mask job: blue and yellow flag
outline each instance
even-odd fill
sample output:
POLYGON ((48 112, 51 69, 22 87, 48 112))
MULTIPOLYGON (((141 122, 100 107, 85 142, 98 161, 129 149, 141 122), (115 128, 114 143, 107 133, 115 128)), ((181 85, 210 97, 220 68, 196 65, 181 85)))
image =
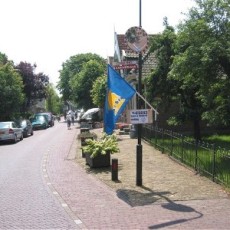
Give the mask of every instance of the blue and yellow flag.
POLYGON ((124 110, 128 102, 136 92, 136 90, 109 65, 108 66, 108 75, 107 86, 108 86, 106 98, 105 102, 104 119, 104 130, 108 135, 112 134, 115 127, 115 124, 120 116, 124 110))

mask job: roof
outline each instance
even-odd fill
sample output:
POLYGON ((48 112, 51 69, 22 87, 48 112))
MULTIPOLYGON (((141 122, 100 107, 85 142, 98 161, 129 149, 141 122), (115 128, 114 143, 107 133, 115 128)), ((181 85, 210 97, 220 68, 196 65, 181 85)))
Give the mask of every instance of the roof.
MULTIPOLYGON (((119 55, 121 56, 123 60, 138 60, 140 54, 134 51, 128 46, 125 38, 125 34, 115 34, 117 40, 118 46, 116 50, 121 53, 117 54, 115 52, 114 56, 119 55)), ((142 53, 143 60, 142 69, 142 76, 145 77, 149 75, 151 73, 152 69, 156 67, 156 61, 155 54, 149 52, 149 49, 146 49, 148 50, 144 53, 142 53)), ((154 35, 148 35, 149 41, 151 37, 156 36, 154 35)))

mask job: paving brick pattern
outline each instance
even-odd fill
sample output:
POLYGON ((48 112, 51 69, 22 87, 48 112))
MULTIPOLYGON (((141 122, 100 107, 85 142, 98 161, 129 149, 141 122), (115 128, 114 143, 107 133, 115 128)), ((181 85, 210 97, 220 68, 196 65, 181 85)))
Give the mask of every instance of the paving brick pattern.
MULTIPOLYGON (((47 157, 46 165, 47 175, 47 182, 55 193, 63 207, 76 224, 76 227, 82 229, 230 229, 230 201, 226 192, 218 185, 180 165, 144 142, 143 143, 143 187, 135 186, 135 152, 137 140, 124 136, 120 138, 119 145, 122 152, 112 155, 119 160, 119 181, 115 182, 111 181, 111 176, 110 169, 105 169, 93 170, 86 166, 84 160, 81 156, 81 152, 77 136, 79 129, 75 126, 67 131, 65 123, 58 125, 62 128, 62 132, 57 133, 58 142, 51 148, 47 157)), ((101 129, 95 130, 100 135, 101 129)))
MULTIPOLYGON (((70 216, 60 204, 45 182, 47 174, 44 166, 49 152, 49 143, 44 144, 44 139, 51 136, 58 130, 59 126, 45 131, 39 131, 35 133, 33 137, 25 138, 23 141, 16 144, 8 144, 0 146, 0 230, 23 229, 78 229, 78 227, 70 216)), ((52 146, 52 141, 49 142, 52 146)))

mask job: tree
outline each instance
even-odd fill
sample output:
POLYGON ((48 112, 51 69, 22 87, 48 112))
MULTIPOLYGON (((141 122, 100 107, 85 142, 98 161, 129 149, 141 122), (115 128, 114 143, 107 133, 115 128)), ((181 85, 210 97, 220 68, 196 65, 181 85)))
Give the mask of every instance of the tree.
POLYGON ((46 101, 46 110, 52 112, 54 114, 60 114, 62 111, 62 104, 61 100, 55 90, 53 86, 50 84, 46 89, 46 96, 47 94, 46 101))
POLYGON ((165 28, 162 34, 155 35, 152 39, 151 44, 150 52, 156 53, 155 54, 157 64, 156 68, 152 71, 150 76, 145 79, 146 87, 146 92, 148 100, 152 103, 160 103, 154 106, 159 106, 163 109, 164 108, 168 108, 169 104, 173 101, 173 93, 175 96, 174 87, 174 80, 168 79, 168 75, 173 59, 172 57, 175 55, 174 50, 174 44, 176 40, 176 36, 174 28, 168 25, 167 18, 164 18, 164 24, 165 28), (156 102, 155 101, 156 98, 160 98, 160 101, 156 102))
POLYGON ((79 73, 82 71, 84 64, 91 60, 95 60, 104 66, 105 69, 106 65, 106 64, 105 60, 98 55, 96 54, 88 53, 86 54, 80 54, 73 56, 70 57, 66 62, 62 64, 62 68, 60 71, 60 79, 57 87, 62 95, 64 101, 69 100, 73 97, 75 93, 72 90, 71 84, 72 80, 78 77, 79 77, 79 73))
POLYGON ((107 81, 107 77, 104 75, 102 76, 97 78, 93 84, 91 92, 91 96, 93 104, 100 108, 103 108, 104 106, 106 94, 107 81))
POLYGON ((8 61, 9 63, 7 56, 4 54, 0 52, 0 61, 1 65, 3 65, 7 63, 8 61))
POLYGON ((230 0, 196 0, 197 6, 190 9, 187 19, 179 25, 177 35, 168 25, 166 20, 165 22, 166 28, 163 33, 156 36, 152 43, 151 51, 156 53, 158 66, 153 71, 150 77, 147 78, 147 92, 148 97, 153 98, 160 97, 163 103, 167 107, 172 101, 176 100, 181 103, 179 110, 175 117, 170 118, 171 124, 177 124, 189 120, 193 122, 194 126, 194 139, 201 139, 200 124, 202 120, 206 121, 210 125, 229 125, 230 101, 229 93, 230 79, 229 71, 230 67, 230 44, 229 40, 230 34, 230 26, 229 22, 230 10, 230 0))
POLYGON ((188 18, 185 23, 179 26, 178 36, 176 41, 175 50, 176 55, 174 57, 169 78, 177 82, 176 86, 181 103, 181 111, 188 119, 192 119, 194 123, 194 137, 200 140, 200 120, 206 120, 210 123, 229 124, 230 101, 228 91, 230 84, 229 80, 230 52, 230 45, 229 41, 230 33, 230 26, 229 22, 230 6, 230 0, 196 0, 197 7, 192 8, 189 12, 188 18))
POLYGON ((93 102, 90 93, 93 87, 93 85, 97 78, 103 75, 105 71, 102 64, 95 60, 91 60, 85 63, 84 63, 83 67, 80 73, 74 76, 75 77, 71 79, 71 89, 74 93, 72 97, 73 100, 77 103, 79 107, 86 109, 93 107, 93 102))
POLYGON ((203 37, 202 44, 200 46, 200 50, 202 55, 201 62, 199 63, 203 70, 201 81, 203 83, 201 88, 200 97, 204 106, 205 106, 206 110, 202 115, 202 120, 207 120, 210 125, 217 124, 226 126, 230 125, 230 121, 229 117, 230 107, 229 88, 230 84, 230 11, 230 0, 217 0, 215 1, 196 1, 201 11, 193 10, 191 14, 191 19, 201 23, 200 17, 203 17, 203 24, 205 24, 208 29, 206 31, 209 35, 209 37, 203 37))
POLYGON ((33 65, 33 67, 30 63, 24 62, 20 62, 16 67, 17 71, 18 70, 22 77, 24 86, 24 91, 26 98, 25 104, 23 109, 24 111, 28 110, 28 108, 35 103, 36 103, 36 100, 41 99, 39 100, 46 98, 46 87, 49 83, 49 77, 43 73, 41 73, 35 74, 34 71, 37 65, 33 65))
POLYGON ((7 61, 7 57, 3 55, 0 52, 0 105, 1 103, 0 110, 0 120, 10 120, 15 118, 20 111, 20 109, 24 99, 23 88, 23 84, 22 79, 19 73, 15 70, 13 65, 12 64, 12 63, 7 61), (1 58, 4 57, 3 59, 1 58))

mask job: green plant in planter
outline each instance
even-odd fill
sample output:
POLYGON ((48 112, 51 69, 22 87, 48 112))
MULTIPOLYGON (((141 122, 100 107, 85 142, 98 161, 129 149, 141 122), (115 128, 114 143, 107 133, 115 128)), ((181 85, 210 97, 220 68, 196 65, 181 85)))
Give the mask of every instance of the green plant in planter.
POLYGON ((79 136, 77 137, 78 139, 85 138, 90 138, 97 139, 97 134, 93 132, 83 132, 77 135, 79 136))
POLYGON ((81 132, 78 136, 78 139, 82 140, 81 141, 81 146, 85 146, 86 145, 86 141, 89 139, 93 139, 91 140, 97 139, 97 135, 93 132, 83 132, 82 134, 81 132))
POLYGON ((86 146, 82 147, 83 151, 86 153, 90 154, 90 158, 94 158, 99 155, 105 155, 108 153, 112 154, 116 152, 119 152, 118 142, 116 134, 108 135, 104 133, 100 140, 94 140, 90 139, 86 140, 86 146))

